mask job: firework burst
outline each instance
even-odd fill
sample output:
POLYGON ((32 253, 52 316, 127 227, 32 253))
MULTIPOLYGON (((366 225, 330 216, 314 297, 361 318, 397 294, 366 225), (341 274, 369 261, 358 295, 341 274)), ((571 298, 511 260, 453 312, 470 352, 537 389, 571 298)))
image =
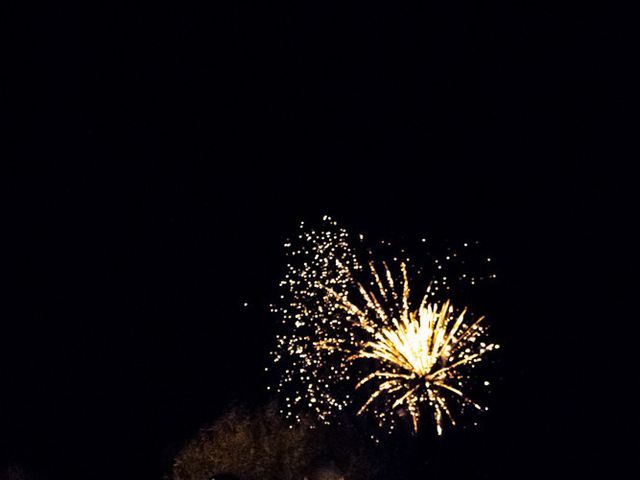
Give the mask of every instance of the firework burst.
POLYGON ((348 362, 364 359, 370 360, 374 371, 363 378, 356 384, 356 390, 369 383, 376 385, 374 389, 357 413, 361 414, 378 400, 378 406, 373 410, 387 412, 399 409, 409 415, 415 433, 418 429, 421 405, 427 404, 431 407, 438 434, 442 434, 445 417, 455 426, 449 403, 455 402, 461 406, 471 406, 482 411, 480 406, 468 398, 464 392, 465 384, 472 380, 469 370, 483 359, 485 353, 500 347, 496 344, 484 341, 486 331, 482 316, 470 325, 465 324, 466 308, 458 312, 449 300, 439 303, 430 301, 430 288, 427 289, 417 309, 411 309, 411 292, 405 263, 401 263, 402 279, 401 292, 396 292, 392 272, 384 265, 385 274, 382 278, 371 261, 370 268, 380 296, 358 284, 358 289, 363 307, 359 307, 331 289, 326 290, 346 312, 353 325, 362 331, 364 340, 356 347, 348 362))
POLYGON ((353 411, 357 414, 372 413, 378 424, 392 431, 400 418, 408 417, 413 431, 418 432, 422 413, 429 410, 438 434, 442 434, 445 422, 456 424, 456 413, 471 407, 478 410, 484 409, 468 397, 467 388, 479 382, 472 370, 485 358, 486 353, 500 347, 488 341, 484 317, 474 318, 466 308, 457 309, 447 297, 438 298, 439 285, 450 291, 446 276, 433 277, 414 306, 407 264, 400 260, 398 277, 384 261, 378 269, 373 260, 363 264, 358 259, 349 234, 327 218, 327 222, 324 229, 303 231, 298 238, 302 245, 290 251, 290 256, 298 259, 289 263, 287 274, 281 285, 284 289, 281 306, 273 308, 281 317, 286 331, 278 337, 272 360, 280 365, 280 378, 275 388, 285 397, 285 415, 295 418, 300 411, 313 411, 319 419, 328 423, 340 412, 353 411))

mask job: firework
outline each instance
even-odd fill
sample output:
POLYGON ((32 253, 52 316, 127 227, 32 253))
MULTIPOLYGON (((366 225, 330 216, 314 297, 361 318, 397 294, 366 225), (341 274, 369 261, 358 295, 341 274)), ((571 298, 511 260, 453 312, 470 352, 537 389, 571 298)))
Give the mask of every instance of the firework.
POLYGON ((465 324, 466 308, 458 312, 449 300, 439 303, 430 301, 430 288, 427 289, 417 309, 412 309, 410 299, 411 295, 406 264, 401 262, 402 280, 401 292, 396 291, 390 267, 384 266, 385 275, 381 277, 371 261, 370 268, 376 284, 379 296, 358 284, 362 307, 358 307, 344 295, 340 295, 330 288, 326 289, 346 313, 353 326, 362 331, 368 339, 361 341, 347 361, 352 362, 361 359, 372 360, 374 371, 363 378, 355 385, 357 389, 369 383, 376 384, 373 392, 359 410, 359 415, 378 401, 377 413, 400 410, 409 414, 414 432, 418 430, 421 405, 428 404, 432 410, 438 434, 442 434, 445 416, 455 426, 455 421, 449 406, 452 401, 463 407, 468 405, 482 411, 480 406, 468 398, 464 392, 465 384, 473 379, 468 372, 482 360, 486 352, 499 348, 497 344, 484 342, 486 331, 482 316, 470 325, 465 324))
POLYGON ((292 419, 299 419, 298 413, 310 411, 322 422, 328 423, 350 403, 348 368, 344 351, 349 351, 357 342, 354 332, 345 325, 342 308, 337 303, 328 301, 325 287, 340 291, 348 289, 351 283, 351 271, 358 271, 360 267, 350 240, 350 235, 327 217, 322 229, 306 229, 304 222, 300 226, 300 234, 291 242, 286 242, 285 247, 289 258, 284 279, 280 283, 282 294, 278 303, 273 306, 273 311, 281 318, 283 333, 277 336, 272 358, 278 369, 279 376, 275 388, 282 395, 284 415, 292 419))
MULTIPOLYGON (((466 308, 458 309, 437 290, 451 291, 446 275, 434 276, 414 307, 407 262, 396 260, 398 277, 385 261, 377 269, 375 261, 360 262, 351 236, 328 218, 323 229, 303 231, 298 238, 299 246, 290 250, 290 256, 299 260, 289 263, 286 277, 281 285, 284 290, 281 306, 273 308, 281 317, 286 331, 277 338, 277 347, 273 354, 274 361, 282 365, 277 390, 285 396, 284 414, 295 418, 298 412, 312 410, 319 419, 328 423, 340 412, 355 410, 356 415, 371 412, 379 425, 392 431, 400 417, 408 417, 413 431, 418 432, 422 411, 430 411, 438 434, 442 434, 445 422, 456 424, 454 409, 461 412, 468 407, 483 409, 466 394, 467 386, 479 383, 472 370, 484 359, 486 353, 500 347, 488 341, 484 317, 474 318, 466 308)), ((435 260, 438 272, 443 267, 435 260)), ((458 280, 467 279, 463 273, 458 280)))

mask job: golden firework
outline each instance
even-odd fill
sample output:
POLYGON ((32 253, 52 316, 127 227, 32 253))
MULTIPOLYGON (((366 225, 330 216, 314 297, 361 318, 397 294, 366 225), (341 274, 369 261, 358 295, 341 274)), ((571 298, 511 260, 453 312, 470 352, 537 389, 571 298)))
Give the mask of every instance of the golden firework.
POLYGON ((350 412, 361 414, 369 412, 379 426, 391 432, 402 417, 409 418, 412 431, 417 432, 421 423, 420 416, 429 411, 440 435, 447 421, 455 425, 460 413, 468 407, 481 410, 480 406, 469 398, 473 388, 483 382, 475 368, 485 357, 485 353, 500 347, 487 339, 484 317, 474 319, 472 313, 456 307, 450 298, 478 280, 496 277, 454 266, 464 264, 464 255, 451 249, 441 258, 434 258, 434 268, 426 272, 431 283, 421 297, 411 292, 407 261, 393 260, 398 268, 391 268, 383 261, 378 269, 373 261, 361 263, 358 240, 326 216, 322 228, 310 229, 303 224, 297 238, 285 244, 289 260, 285 276, 281 283, 281 301, 271 307, 280 317, 283 329, 277 337, 272 356, 278 375, 274 388, 281 395, 283 415, 292 420, 303 418, 299 414, 311 412, 322 422, 329 423, 350 412))
POLYGON ((455 426, 455 422, 449 406, 452 397, 463 405, 470 405, 481 411, 481 406, 469 399, 463 391, 469 368, 481 361, 486 352, 499 348, 497 344, 480 341, 485 333, 482 316, 470 325, 465 324, 466 308, 458 312, 448 299, 442 303, 430 302, 430 288, 428 288, 417 309, 410 309, 410 289, 405 262, 401 263, 402 279, 402 292, 396 292, 392 274, 388 266, 384 264, 386 286, 374 266, 370 263, 371 272, 378 289, 379 297, 358 283, 358 290, 365 306, 360 307, 348 300, 347 294, 339 294, 329 287, 325 290, 351 317, 352 324, 366 332, 370 338, 362 343, 360 347, 348 360, 368 359, 374 362, 375 370, 357 383, 356 389, 372 382, 375 386, 373 392, 357 413, 362 413, 380 397, 384 406, 391 410, 402 407, 408 412, 412 422, 413 430, 417 433, 421 405, 426 403, 431 406, 438 434, 442 434, 445 416, 455 426))

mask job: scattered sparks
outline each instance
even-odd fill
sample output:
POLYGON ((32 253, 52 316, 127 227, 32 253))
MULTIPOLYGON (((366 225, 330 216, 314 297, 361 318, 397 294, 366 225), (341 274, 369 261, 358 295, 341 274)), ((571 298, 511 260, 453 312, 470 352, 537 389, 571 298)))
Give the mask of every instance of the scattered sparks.
MULTIPOLYGON (((441 436, 445 423, 456 425, 456 414, 469 407, 479 410, 484 409, 467 395, 467 386, 479 383, 471 371, 485 358, 486 353, 500 347, 488 341, 484 317, 475 318, 466 308, 457 308, 445 295, 452 290, 438 260, 434 262, 438 273, 414 305, 408 263, 395 257, 391 268, 386 262, 360 262, 348 233, 326 216, 324 228, 317 230, 303 230, 298 237, 299 246, 289 251, 289 257, 297 259, 287 264, 287 272, 281 286, 284 292, 281 305, 272 309, 281 316, 285 332, 277 337, 277 344, 272 356, 281 374, 275 389, 285 397, 283 413, 290 418, 297 418, 298 412, 312 410, 321 421, 329 423, 342 412, 354 410, 356 414, 371 413, 378 425, 392 431, 399 420, 408 419, 412 430, 417 433, 425 410, 433 419, 437 433, 441 436)), ((445 263, 458 254, 447 255, 445 263)), ((467 275, 461 275, 458 280, 465 281, 467 275)))

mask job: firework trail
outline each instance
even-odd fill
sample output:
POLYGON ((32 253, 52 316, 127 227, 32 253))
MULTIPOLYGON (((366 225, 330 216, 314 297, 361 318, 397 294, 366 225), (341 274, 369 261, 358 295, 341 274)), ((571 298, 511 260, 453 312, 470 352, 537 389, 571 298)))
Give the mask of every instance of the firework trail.
MULTIPOLYGON (((353 411, 358 414, 371 413, 379 426, 391 432, 402 417, 409 417, 412 430, 417 433, 424 412, 429 411, 439 436, 446 422, 455 425, 457 414, 469 407, 479 410, 484 409, 467 395, 467 386, 480 383, 473 369, 485 359, 485 354, 500 347, 488 340, 484 317, 474 318, 467 309, 455 307, 448 297, 452 289, 442 262, 434 260, 436 273, 415 303, 409 279, 409 262, 395 257, 396 269, 384 262, 360 261, 356 249, 357 240, 326 216, 323 227, 317 230, 301 228, 296 244, 286 243, 290 259, 283 282, 281 302, 272 309, 280 316, 284 328, 271 355, 280 374, 276 389, 284 398, 284 415, 297 419, 300 412, 311 411, 323 422, 329 423, 343 411, 353 411)), ((463 273, 457 279, 474 284, 477 278, 463 273)))

